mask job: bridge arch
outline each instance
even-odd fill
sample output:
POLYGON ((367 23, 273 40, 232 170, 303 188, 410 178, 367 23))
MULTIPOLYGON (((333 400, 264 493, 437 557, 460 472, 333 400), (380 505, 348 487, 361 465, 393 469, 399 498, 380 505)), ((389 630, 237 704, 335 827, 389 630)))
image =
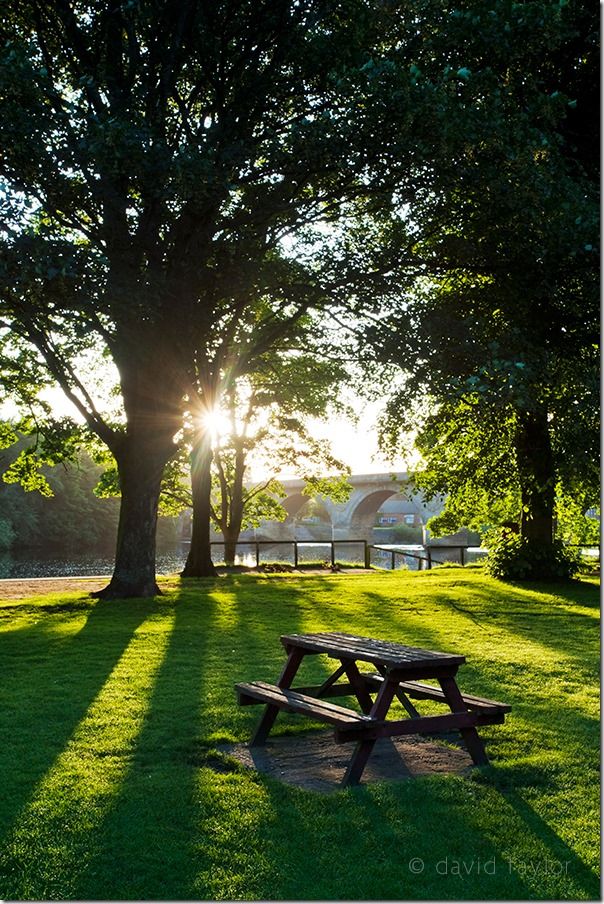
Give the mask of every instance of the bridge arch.
POLYGON ((288 513, 288 521, 295 519, 298 514, 309 501, 309 497, 299 492, 292 494, 281 500, 281 504, 288 513))
MULTIPOLYGON (((404 473, 352 475, 349 479, 352 489, 349 500, 336 503, 328 498, 318 497, 311 502, 315 509, 312 518, 305 518, 305 507, 312 501, 302 492, 306 484, 303 479, 281 480, 287 495, 281 502, 288 513, 286 522, 266 522, 264 526, 272 531, 276 538, 285 535, 305 539, 324 539, 328 532, 333 539, 372 539, 377 513, 385 501, 404 492, 403 488, 408 485, 408 475, 404 473)), ((414 493, 410 499, 406 498, 406 505, 420 514, 422 522, 425 514, 435 514, 442 509, 442 502, 433 512, 420 494, 414 493)))
POLYGON ((399 493, 401 488, 396 486, 391 489, 382 489, 373 491, 368 493, 361 498, 352 511, 350 515, 350 527, 352 531, 361 532, 364 534, 372 530, 375 523, 376 515, 385 500, 399 493))

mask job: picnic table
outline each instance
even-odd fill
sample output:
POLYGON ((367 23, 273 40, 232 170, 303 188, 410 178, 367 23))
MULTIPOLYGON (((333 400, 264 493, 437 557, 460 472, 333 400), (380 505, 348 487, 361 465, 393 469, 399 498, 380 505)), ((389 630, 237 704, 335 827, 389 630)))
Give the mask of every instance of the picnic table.
POLYGON ((387 641, 335 632, 287 634, 280 637, 288 657, 276 685, 258 681, 236 684, 239 705, 267 704, 249 746, 264 745, 280 709, 334 725, 336 743, 353 742, 355 746, 342 782, 344 786, 358 784, 377 739, 416 734, 431 734, 459 730, 474 764, 488 764, 488 757, 476 727, 502 722, 511 705, 462 693, 456 682, 457 669, 466 661, 463 655, 432 651, 387 641), (323 654, 341 663, 321 685, 309 687, 291 687, 304 657, 323 654), (442 714, 421 716, 412 700, 432 700, 443 704, 450 710, 442 714), (362 712, 328 702, 325 697, 354 696, 362 712), (394 698, 399 700, 407 714, 407 718, 386 719, 394 698), (373 667, 373 672, 360 671, 359 664, 373 667), (439 686, 424 682, 435 679, 439 686))

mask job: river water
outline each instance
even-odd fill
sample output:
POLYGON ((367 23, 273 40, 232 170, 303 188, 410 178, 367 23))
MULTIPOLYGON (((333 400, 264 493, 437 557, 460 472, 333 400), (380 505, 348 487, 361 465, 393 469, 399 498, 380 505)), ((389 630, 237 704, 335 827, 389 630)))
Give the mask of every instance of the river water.
MULTIPOLYGON (((82 553, 61 556, 36 550, 0 553, 0 578, 21 578, 108 575, 113 571, 113 557, 82 553)), ((426 567, 426 562, 421 561, 426 555, 425 547, 415 544, 379 544, 379 548, 371 548, 371 565, 386 569, 402 569, 417 570, 421 567, 426 567)), ((188 543, 177 543, 173 547, 159 551, 156 562, 157 573, 161 575, 179 573, 184 566, 188 551, 188 543)), ((330 566, 331 561, 331 548, 329 543, 298 541, 298 564, 330 566)), ((275 562, 294 564, 294 550, 291 541, 260 546, 260 563, 275 562)), ((336 546, 336 561, 343 564, 364 565, 364 548, 361 542, 338 542, 336 546)), ((431 551, 433 563, 446 562, 460 563, 460 551, 458 547, 447 548, 432 546, 431 551)), ((241 543, 238 547, 237 564, 253 567, 256 563, 256 552, 254 543, 241 543)), ((479 547, 464 548, 464 564, 478 561, 486 555, 486 549, 479 547)), ((212 545, 213 560, 219 565, 222 561, 222 544, 212 545)), ((599 557, 599 548, 583 548, 584 555, 599 557)))
MULTIPOLYGON (((37 549, 0 554, 0 578, 70 577, 75 576, 108 575, 113 571, 113 557, 82 553, 75 553, 60 556, 37 549)), ((186 558, 186 550, 175 549, 157 556, 157 568, 159 574, 166 574, 181 570, 186 558)))
MULTIPOLYGON (((110 574, 113 568, 113 559, 111 555, 104 556, 85 553, 76 553, 61 556, 37 550, 0 553, 0 578, 22 578, 102 575, 110 574)), ((405 568, 416 571, 420 563, 419 556, 425 556, 424 547, 417 545, 394 545, 380 544, 382 549, 371 549, 371 561, 373 565, 388 569, 392 568, 392 550, 396 551, 394 563, 396 569, 405 568)), ((187 543, 180 543, 157 553, 157 574, 177 574, 184 566, 188 550, 187 543)), ((300 565, 308 564, 329 565, 331 561, 330 543, 312 542, 298 542, 298 561, 300 565)), ((284 543, 260 545, 260 563, 273 562, 294 563, 293 543, 284 543)), ((336 550, 336 560, 344 564, 362 565, 364 560, 364 549, 362 543, 337 543, 336 550)), ((236 563, 252 567, 257 563, 254 543, 245 544, 239 545, 236 563)), ((434 558, 459 561, 459 552, 455 550, 433 550, 434 558)), ((473 561, 485 552, 477 548, 469 548, 466 555, 466 561, 473 561)), ((222 545, 214 545, 212 549, 214 562, 222 562, 222 545)))

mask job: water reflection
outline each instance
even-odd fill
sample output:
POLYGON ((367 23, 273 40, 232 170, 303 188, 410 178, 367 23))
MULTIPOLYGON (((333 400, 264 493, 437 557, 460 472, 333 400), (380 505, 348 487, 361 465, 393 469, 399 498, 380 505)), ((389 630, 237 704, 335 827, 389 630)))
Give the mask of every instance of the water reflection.
MULTIPOLYGON (((15 578, 58 577, 108 575, 113 571, 113 556, 78 553, 58 555, 31 550, 27 552, 5 552, 0 554, 0 578, 15 578)), ((427 548, 417 544, 381 544, 370 549, 371 564, 379 568, 416 570, 427 567, 427 548)), ((297 561, 299 565, 329 566, 331 562, 331 544, 327 542, 298 541, 297 561)), ((184 566, 188 551, 187 543, 179 543, 170 548, 161 550, 157 556, 157 573, 161 575, 179 573, 184 566)), ((291 565, 295 565, 294 542, 259 544, 258 553, 258 564, 278 562, 291 565)), ((364 545, 357 542, 338 542, 335 548, 335 558, 338 563, 360 566, 364 564, 364 545)), ((460 547, 431 547, 432 564, 444 562, 460 563, 460 547)), ((239 544, 235 564, 254 568, 257 562, 256 545, 252 542, 239 544)), ((466 547, 463 553, 463 565, 484 558, 486 550, 480 547, 466 547)), ((212 545, 212 558, 217 565, 223 562, 223 545, 212 545)), ((599 555, 599 549, 584 549, 583 553, 599 555)))
MULTIPOLYGON (((37 550, 4 552, 0 556, 0 578, 21 578, 60 577, 108 575, 113 571, 114 560, 112 555, 105 556, 92 553, 77 553, 58 555, 37 550)), ((180 545, 171 550, 157 554, 157 570, 159 574, 167 574, 182 570, 187 554, 187 547, 180 545)))
MULTIPOLYGON (((59 577, 109 575, 113 569, 113 556, 84 553, 76 553, 59 555, 35 550, 0 553, 0 578, 18 578, 59 577)), ((157 574, 173 574, 181 571, 184 566, 188 552, 188 543, 179 543, 168 549, 160 550, 156 560, 157 574)), ((329 565, 331 561, 331 547, 329 543, 313 542, 298 543, 298 565, 329 565)), ((259 545, 258 560, 260 564, 275 562, 294 565, 294 547, 292 542, 259 545)), ((361 543, 337 543, 336 557, 339 562, 361 565, 364 560, 364 548, 361 543)), ((235 564, 254 568, 257 561, 255 543, 240 543, 238 547, 235 564)), ((217 564, 223 563, 223 546, 218 544, 212 546, 212 559, 217 564)))

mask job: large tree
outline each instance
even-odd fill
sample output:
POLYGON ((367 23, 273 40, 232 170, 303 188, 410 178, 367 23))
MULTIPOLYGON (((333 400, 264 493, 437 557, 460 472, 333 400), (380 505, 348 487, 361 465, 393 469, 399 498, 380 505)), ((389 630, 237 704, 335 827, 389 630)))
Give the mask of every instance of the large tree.
MULTIPOLYGON (((385 433, 395 443, 403 428, 419 427, 419 446, 427 466, 418 478, 426 490, 450 493, 448 513, 439 520, 441 528, 450 529, 469 517, 472 503, 478 508, 485 497, 500 507, 500 518, 516 519, 524 536, 546 547, 553 539, 556 486, 588 496, 597 493, 599 303, 597 258, 598 192, 594 166, 593 73, 597 47, 593 17, 574 4, 562 7, 536 3, 516 7, 509 21, 511 34, 523 22, 526 40, 515 49, 516 67, 510 71, 506 90, 517 110, 485 156, 477 149, 472 166, 462 167, 457 190, 439 202, 449 221, 435 236, 419 245, 429 276, 400 303, 394 319, 373 331, 380 357, 402 363, 407 378, 390 406, 385 433), (423 401, 419 419, 400 414, 414 410, 423 401), (538 43, 531 24, 540 26, 538 43)), ((487 78, 501 51, 494 50, 476 74, 478 80, 487 78)), ((484 35, 481 31, 467 46, 483 47, 484 35)), ((475 74, 468 68, 469 88, 475 74)))
MULTIPOLYGON (((171 0, 91 0, 76 5, 64 0, 16 0, 0 24, 0 140, 4 148, 0 169, 6 188, 0 264, 0 311, 5 329, 32 348, 91 428, 111 450, 119 469, 121 504, 115 570, 106 597, 155 594, 154 541, 162 470, 175 452, 184 407, 213 406, 211 379, 207 389, 199 378, 231 325, 246 309, 251 271, 257 273, 255 297, 270 291, 272 278, 265 285, 266 262, 287 236, 317 220, 338 220, 347 204, 373 209, 392 202, 393 185, 402 204, 425 178, 423 164, 440 109, 431 91, 417 91, 408 64, 421 52, 422 38, 414 5, 372 3, 367 0, 286 2, 171 0), (103 345, 118 370, 122 413, 112 420, 102 411, 78 361, 86 347, 103 345), (200 384, 211 396, 200 399, 200 384)), ((289 284, 277 306, 282 325, 324 291, 320 274, 307 267, 303 280, 289 284)), ((260 347, 274 335, 275 313, 269 306, 261 323, 254 324, 260 347)))

